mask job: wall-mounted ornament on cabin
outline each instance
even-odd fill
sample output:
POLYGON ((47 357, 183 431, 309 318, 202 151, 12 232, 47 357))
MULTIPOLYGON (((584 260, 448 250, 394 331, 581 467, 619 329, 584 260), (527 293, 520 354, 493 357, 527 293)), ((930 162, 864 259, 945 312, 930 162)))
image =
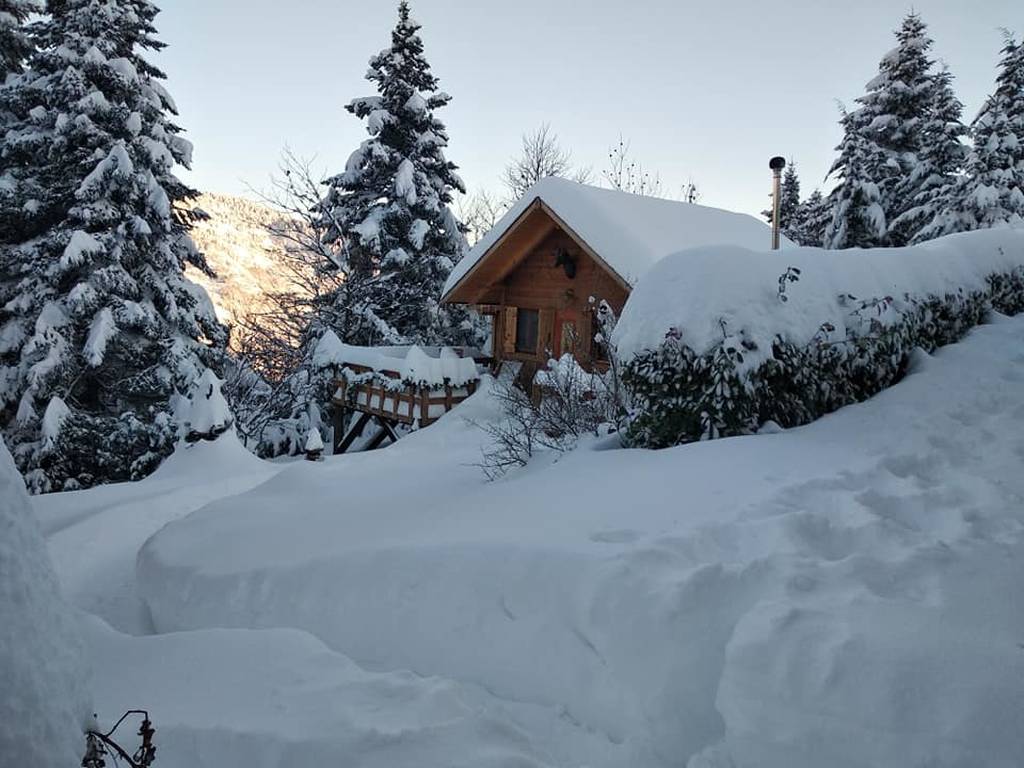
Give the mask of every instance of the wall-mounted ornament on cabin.
POLYGON ((559 248, 556 252, 555 262, 554 266, 563 268, 567 278, 574 279, 577 269, 577 265, 575 260, 565 248, 559 248))

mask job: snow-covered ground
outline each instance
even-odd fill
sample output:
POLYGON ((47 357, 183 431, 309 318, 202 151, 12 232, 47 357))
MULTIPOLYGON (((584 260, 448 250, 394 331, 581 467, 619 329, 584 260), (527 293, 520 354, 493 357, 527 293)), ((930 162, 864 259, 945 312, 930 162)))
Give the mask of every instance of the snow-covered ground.
POLYGON ((483 434, 464 420, 494 418, 484 391, 433 426, 379 452, 280 465, 252 460, 228 440, 190 448, 145 482, 35 499, 61 581, 74 602, 110 623, 87 619, 101 719, 146 705, 158 729, 160 766, 415 765, 731 767, 1017 766, 1024 751, 1024 422, 1024 318, 996 320, 957 344, 915 359, 912 374, 884 394, 797 430, 690 445, 659 452, 625 451, 601 441, 487 484, 476 466, 483 434))
POLYGON ((287 465, 261 461, 246 450, 233 435, 193 450, 179 451, 143 482, 109 485, 78 492, 45 495, 32 498, 67 597, 84 610, 97 615, 118 629, 135 635, 152 632, 149 614, 136 591, 135 566, 137 552, 146 539, 171 520, 181 518, 218 498, 243 492, 262 482, 287 465))

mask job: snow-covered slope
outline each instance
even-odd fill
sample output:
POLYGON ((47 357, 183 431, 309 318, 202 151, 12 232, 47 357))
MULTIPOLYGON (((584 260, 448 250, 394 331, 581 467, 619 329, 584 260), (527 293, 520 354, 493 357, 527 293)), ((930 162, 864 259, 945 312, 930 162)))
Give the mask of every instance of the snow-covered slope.
MULTIPOLYGON (((877 397, 790 432, 694 444, 659 452, 614 450, 602 443, 487 485, 475 467, 481 436, 460 417, 493 418, 485 391, 436 424, 382 452, 291 465, 250 492, 224 498, 158 532, 139 553, 140 589, 159 632, 217 627, 299 627, 373 671, 406 669, 482 687, 497 697, 555 711, 610 746, 601 762, 571 751, 558 764, 787 768, 895 766, 1017 766, 1024 751, 1024 605, 1017 598, 1024 568, 1024 318, 1001 319, 931 357, 920 354, 906 380, 877 397)), ((530 742, 564 743, 543 726, 530 742)))
MULTIPOLYGON (((154 636, 146 608, 139 602, 133 575, 136 554, 145 539, 171 520, 185 516, 211 500, 240 493, 295 465, 262 462, 245 451, 229 433, 212 443, 203 442, 178 450, 154 475, 141 482, 39 497, 32 501, 49 534, 60 577, 79 605, 117 625, 119 631, 95 616, 83 621, 89 657, 95 669, 95 710, 107 728, 129 707, 146 707, 157 729, 158 764, 167 768, 281 768, 322 764, 372 768, 415 766, 434 768, 484 767, 553 768, 582 760, 593 766, 621 766, 620 749, 563 716, 558 708, 503 701, 479 686, 402 671, 368 672, 306 632, 285 629, 178 632, 154 636)), ((302 504, 300 496, 287 501, 286 511, 302 504)), ((21 649, 18 661, 29 659, 31 649, 21 649)), ((130 729, 118 734, 131 745, 130 729)))
POLYGON ((49 550, 66 593, 76 605, 99 616, 122 631, 138 635, 152 631, 148 611, 136 592, 135 561, 139 547, 167 522, 185 516, 213 500, 250 489, 282 469, 284 465, 260 461, 241 445, 234 434, 226 434, 213 443, 203 441, 178 449, 154 474, 142 482, 107 485, 79 492, 50 494, 33 498, 34 509, 48 539, 49 550))
POLYGON ((204 192, 194 204, 209 215, 209 219, 197 223, 191 234, 217 275, 215 280, 190 267, 187 271, 188 277, 205 288, 213 301, 221 322, 232 324, 240 317, 263 306, 269 292, 294 290, 282 265, 283 245, 268 234, 268 227, 280 219, 280 214, 271 207, 245 198, 204 192))
POLYGON ((91 710, 90 675, 75 617, 62 597, 37 523, 33 518, 24 484, 4 443, 0 439, 0 764, 32 766, 36 768, 65 768, 79 764, 85 747, 84 732, 91 710))
POLYGON ((341 766, 358 768, 549 768, 579 764, 618 766, 616 748, 559 716, 558 712, 524 704, 501 702, 481 688, 436 678, 422 678, 409 672, 368 673, 306 632, 284 629, 257 630, 217 629, 143 637, 122 636, 94 619, 85 628, 97 671, 97 708, 103 721, 119 716, 125 701, 145 701, 157 726, 158 764, 162 768, 303 768, 315 766, 341 766))

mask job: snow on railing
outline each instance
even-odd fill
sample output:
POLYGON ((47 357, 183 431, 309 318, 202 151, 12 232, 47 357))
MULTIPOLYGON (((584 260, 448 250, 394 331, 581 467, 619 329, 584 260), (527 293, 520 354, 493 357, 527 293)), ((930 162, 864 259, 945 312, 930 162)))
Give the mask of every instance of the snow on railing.
POLYGON ((335 367, 351 382, 357 377, 369 375, 384 380, 396 388, 412 385, 439 388, 446 386, 463 387, 468 383, 478 381, 480 377, 478 362, 487 360, 478 349, 455 347, 428 347, 415 345, 403 346, 363 347, 343 344, 333 332, 328 331, 318 344, 314 354, 314 363, 321 368, 335 367))
POLYGON ((475 348, 410 346, 362 347, 343 344, 334 333, 327 332, 314 350, 314 364, 321 369, 332 369, 335 373, 334 403, 341 411, 350 410, 378 417, 391 425, 400 424, 426 426, 475 393, 481 374, 481 368, 491 360, 475 348))

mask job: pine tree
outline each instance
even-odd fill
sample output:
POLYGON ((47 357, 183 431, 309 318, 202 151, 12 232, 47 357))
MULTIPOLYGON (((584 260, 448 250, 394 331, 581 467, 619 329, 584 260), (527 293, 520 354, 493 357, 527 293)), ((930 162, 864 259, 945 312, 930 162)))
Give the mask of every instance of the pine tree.
POLYGON ((347 255, 341 266, 348 278, 334 301, 345 304, 345 326, 334 329, 347 343, 457 343, 474 330, 463 313, 438 306, 444 280, 466 249, 463 229, 450 209, 453 190, 465 192, 464 184, 443 152, 449 141, 444 125, 433 113, 448 104, 451 97, 441 91, 425 57, 418 24, 411 18, 407 1, 399 4, 399 20, 393 31, 391 46, 372 58, 367 79, 376 84, 378 95, 354 99, 346 109, 365 122, 370 137, 348 159, 345 171, 328 180, 329 190, 319 209, 331 224, 327 236, 346 242, 347 255))
POLYGON ((928 238, 921 236, 921 230, 947 206, 949 197, 963 168, 969 147, 962 141, 968 130, 962 121, 963 106, 952 89, 952 76, 946 68, 934 76, 928 119, 922 130, 922 146, 919 156, 919 163, 909 183, 918 190, 912 201, 912 206, 892 223, 892 229, 899 231, 899 241, 916 243, 928 238))
POLYGON ((783 234, 788 238, 793 239, 797 217, 800 205, 800 185, 795 162, 791 159, 785 171, 781 188, 780 221, 783 234))
POLYGON ((791 231, 787 236, 799 245, 809 247, 822 247, 831 215, 828 202, 819 189, 815 189, 809 197, 799 205, 791 231))
POLYGON ((38 0, 0 0, 0 86, 4 83, 8 75, 20 73, 23 63, 32 52, 33 46, 25 26, 30 14, 40 10, 38 0))
MULTIPOLYGON (((881 204, 888 222, 893 222, 912 206, 923 178, 919 168, 924 131, 931 109, 934 90, 933 62, 927 54, 933 43, 927 35, 927 26, 916 13, 910 13, 896 33, 897 47, 884 56, 880 64, 878 75, 867 84, 867 93, 857 100, 860 105, 856 121, 863 132, 864 139, 877 145, 878 151, 866 153, 866 164, 862 174, 878 186, 881 204)), ((906 242, 901 231, 893 229, 887 233, 888 245, 902 245, 906 242)))
POLYGON ((51 0, 50 15, 32 30, 40 48, 30 58, 25 72, 9 82, 0 95, 0 105, 18 121, 0 142, 6 195, 0 202, 3 247, 0 257, 0 424, 32 491, 39 492, 139 477, 152 470, 173 447, 175 429, 172 412, 205 366, 217 366, 226 337, 206 293, 182 276, 186 264, 209 269, 187 232, 193 215, 184 207, 194 194, 174 176, 173 166, 190 164, 191 147, 171 120, 176 107, 161 83, 164 75, 143 58, 143 51, 161 49, 152 23, 159 10, 146 0, 51 0))
POLYGON ((830 249, 879 247, 885 244, 887 225, 880 190, 870 172, 884 164, 884 154, 877 144, 865 136, 862 121, 864 113, 859 111, 843 113, 844 137, 838 149, 840 154, 828 174, 839 176, 840 182, 828 197, 829 221, 823 240, 823 246, 830 249))
POLYGON ((1024 224, 1024 47, 1007 34, 994 93, 986 102, 970 128, 973 142, 965 163, 965 175, 958 178, 943 194, 944 208, 916 235, 920 241, 949 233, 1009 225, 1019 226, 1024 224))

